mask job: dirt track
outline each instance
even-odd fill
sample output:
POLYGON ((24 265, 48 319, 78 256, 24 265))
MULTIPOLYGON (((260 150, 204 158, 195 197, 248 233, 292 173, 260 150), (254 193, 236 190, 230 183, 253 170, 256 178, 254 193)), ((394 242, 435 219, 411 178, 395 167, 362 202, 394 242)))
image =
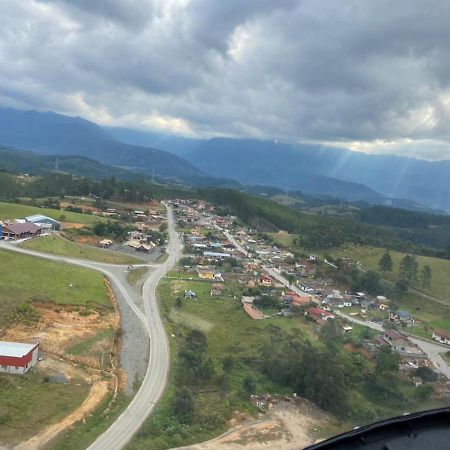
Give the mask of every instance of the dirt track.
POLYGON ((78 421, 82 420, 96 408, 109 391, 108 386, 108 382, 104 381, 97 381, 92 384, 87 397, 80 407, 59 422, 48 427, 27 441, 15 447, 15 450, 34 450, 42 447, 56 437, 60 433, 78 421))
MULTIPOLYGON (((296 404, 284 401, 279 401, 269 409, 267 413, 256 420, 247 420, 237 425, 233 426, 230 430, 219 437, 203 443, 180 448, 176 450, 298 450, 316 442, 315 431, 329 420, 328 416, 319 409, 306 400, 298 399, 296 404)), ((240 419, 231 420, 231 425, 240 419)))

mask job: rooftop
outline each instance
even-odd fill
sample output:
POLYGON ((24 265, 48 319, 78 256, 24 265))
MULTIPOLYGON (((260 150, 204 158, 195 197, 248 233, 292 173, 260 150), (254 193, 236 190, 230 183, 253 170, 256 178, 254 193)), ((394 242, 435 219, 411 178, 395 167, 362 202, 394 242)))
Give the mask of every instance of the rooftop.
POLYGON ((53 222, 57 222, 57 221, 51 218, 40 214, 35 214, 37 215, 33 215, 25 217, 25 221, 26 220, 30 222, 38 222, 42 220, 49 220, 53 222))
POLYGON ((15 357, 19 358, 24 356, 34 349, 38 344, 36 343, 32 344, 1 341, 0 342, 0 356, 15 357))

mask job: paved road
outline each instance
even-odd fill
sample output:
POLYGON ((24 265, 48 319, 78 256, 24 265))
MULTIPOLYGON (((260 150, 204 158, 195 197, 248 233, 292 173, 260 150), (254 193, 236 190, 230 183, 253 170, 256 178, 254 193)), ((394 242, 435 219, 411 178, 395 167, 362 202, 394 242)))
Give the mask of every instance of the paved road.
POLYGON ((101 435, 89 448, 89 450, 122 449, 138 430, 151 412, 162 394, 166 385, 170 362, 169 347, 165 330, 159 314, 156 293, 156 288, 159 282, 172 267, 174 267, 181 254, 182 245, 175 230, 172 208, 168 208, 168 221, 169 243, 167 250, 169 255, 168 259, 153 271, 144 284, 143 292, 146 323, 150 338, 150 345, 149 364, 143 381, 139 390, 127 408, 111 426, 108 430, 101 435))
POLYGON ((123 271, 125 266, 114 265, 42 253, 18 247, 8 242, 0 241, 0 248, 34 256, 40 257, 58 262, 62 262, 100 271, 108 277, 115 292, 120 293, 139 319, 141 320, 150 339, 150 349, 148 357, 149 364, 140 388, 127 408, 107 430, 90 446, 89 450, 117 450, 122 449, 139 429, 160 398, 165 388, 170 364, 170 357, 167 336, 159 313, 156 295, 156 289, 159 282, 175 265, 181 254, 183 247, 175 228, 172 208, 167 207, 168 221, 169 243, 167 247, 168 258, 165 262, 158 265, 134 265, 135 267, 146 266, 155 267, 143 285, 143 292, 144 314, 139 308, 117 274, 118 269, 123 271))

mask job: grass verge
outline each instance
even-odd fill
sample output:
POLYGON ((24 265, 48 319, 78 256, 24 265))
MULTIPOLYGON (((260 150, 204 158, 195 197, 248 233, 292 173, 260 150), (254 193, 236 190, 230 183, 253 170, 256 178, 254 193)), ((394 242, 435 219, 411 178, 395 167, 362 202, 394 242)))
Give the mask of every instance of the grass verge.
POLYGON ((114 264, 134 264, 143 262, 143 261, 135 257, 112 251, 102 249, 87 245, 76 243, 66 239, 56 236, 44 236, 24 242, 21 246, 28 249, 59 255, 85 259, 114 264))

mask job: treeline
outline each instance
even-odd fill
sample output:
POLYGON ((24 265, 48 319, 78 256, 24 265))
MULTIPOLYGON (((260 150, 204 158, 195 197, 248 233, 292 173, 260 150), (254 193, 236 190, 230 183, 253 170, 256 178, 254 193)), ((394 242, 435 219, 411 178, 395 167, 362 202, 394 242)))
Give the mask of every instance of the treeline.
POLYGON ((400 228, 427 228, 431 226, 441 226, 443 225, 450 226, 450 217, 448 216, 410 211, 398 208, 394 208, 378 205, 359 210, 359 217, 362 222, 382 226, 400 228))
MULTIPOLYGON (((236 190, 215 188, 199 190, 199 196, 221 206, 223 214, 235 214, 244 221, 267 231, 286 230, 290 233, 299 235, 296 241, 299 247, 310 250, 321 250, 340 246, 347 243, 371 245, 379 247, 388 247, 403 252, 450 259, 450 226, 446 225, 450 218, 443 216, 431 215, 384 207, 380 207, 383 214, 387 214, 391 210, 395 213, 401 211, 401 216, 423 216, 430 221, 427 228, 402 229, 366 223, 353 219, 319 216, 281 205, 266 199, 249 195, 236 190)), ((378 207, 373 207, 374 211, 378 211, 378 207)))
POLYGON ((86 196, 91 195, 103 199, 113 199, 138 202, 147 201, 153 199, 161 199, 178 197, 185 198, 193 194, 188 188, 169 185, 162 185, 145 181, 131 181, 119 180, 113 177, 100 180, 74 176, 69 174, 53 174, 37 178, 21 179, 11 174, 5 173, 0 173, 0 199, 6 201, 14 201, 21 197, 36 198, 74 196, 86 196))
MULTIPOLYGON (((252 225, 261 227, 267 231, 286 230, 290 233, 299 235, 296 240, 299 247, 310 250, 325 249, 336 247, 349 243, 371 245, 381 247, 387 247, 401 251, 440 257, 447 257, 446 249, 440 246, 434 248, 416 243, 406 234, 393 229, 367 224, 344 218, 330 218, 301 212, 260 197, 252 196, 235 190, 225 189, 204 189, 198 191, 200 196, 205 199, 221 206, 223 214, 234 214, 244 221, 252 225)), ((450 248, 448 255, 450 258, 450 248)))

